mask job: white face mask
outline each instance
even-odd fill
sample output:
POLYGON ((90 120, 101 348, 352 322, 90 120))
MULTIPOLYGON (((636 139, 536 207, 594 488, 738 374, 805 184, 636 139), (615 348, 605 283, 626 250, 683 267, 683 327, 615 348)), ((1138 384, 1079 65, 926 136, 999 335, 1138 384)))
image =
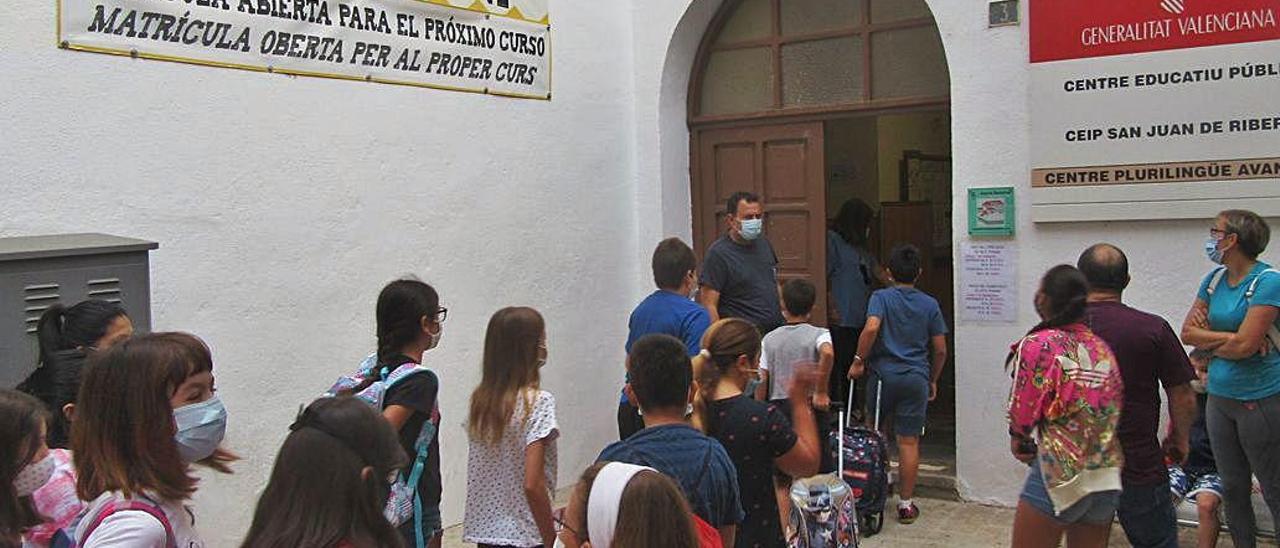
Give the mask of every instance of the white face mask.
POLYGON ((442 338, 443 332, 443 323, 437 324, 438 328, 434 333, 429 332, 430 338, 430 342, 427 348, 428 351, 434 349, 439 345, 442 338))
POLYGON ((24 467, 15 478, 13 483, 16 493, 20 497, 29 496, 50 481, 56 466, 53 454, 49 453, 39 461, 33 462, 24 467))

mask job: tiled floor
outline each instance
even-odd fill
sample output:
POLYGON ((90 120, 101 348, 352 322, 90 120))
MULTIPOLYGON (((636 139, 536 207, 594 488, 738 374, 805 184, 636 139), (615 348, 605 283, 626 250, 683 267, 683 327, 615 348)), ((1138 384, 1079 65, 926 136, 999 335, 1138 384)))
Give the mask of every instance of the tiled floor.
MULTIPOLYGON (((923 514, 918 522, 908 526, 900 525, 892 519, 888 519, 881 534, 863 540, 861 545, 865 548, 991 547, 1008 546, 1014 512, 1010 509, 947 501, 918 499, 923 514)), ((456 527, 446 531, 444 544, 446 548, 469 546, 461 542, 461 528, 456 527)), ((1111 546, 1120 547, 1129 546, 1118 526, 1113 529, 1111 546)), ((1181 535, 1182 547, 1195 547, 1194 529, 1184 529, 1181 535)), ((1219 543, 1219 548, 1230 548, 1234 546, 1224 532, 1219 543)))

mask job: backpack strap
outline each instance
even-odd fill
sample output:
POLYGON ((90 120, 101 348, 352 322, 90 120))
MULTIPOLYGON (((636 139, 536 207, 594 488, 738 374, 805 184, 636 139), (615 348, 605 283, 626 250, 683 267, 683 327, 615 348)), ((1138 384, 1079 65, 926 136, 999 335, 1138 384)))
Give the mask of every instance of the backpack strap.
MULTIPOLYGON (((424 422, 415 444, 415 455, 410 469, 405 481, 413 490, 413 515, 415 546, 419 548, 425 547, 427 539, 423 521, 423 504, 418 487, 422 476, 425 471, 425 466, 429 458, 430 446, 437 433, 437 427, 433 420, 436 412, 424 422)), ((409 362, 392 370, 384 379, 388 391, 403 381, 416 375, 432 373, 431 371, 415 363, 409 362)))
POLYGON ((1211 298, 1218 286, 1222 281, 1227 271, 1226 266, 1219 266, 1212 273, 1206 289, 1207 293, 1211 298))
MULTIPOLYGON (((1277 270, 1268 268, 1257 274, 1251 282, 1246 291, 1245 296, 1246 304, 1250 307, 1252 298, 1263 275, 1270 273, 1280 274, 1280 270, 1277 270)), ((1280 349, 1280 329, 1273 322, 1265 336, 1273 348, 1280 349)))
POLYGON ((109 502, 92 518, 82 536, 82 543, 88 541, 91 536, 108 517, 120 512, 133 511, 144 512, 160 522, 164 529, 166 536, 167 548, 177 548, 177 541, 170 522, 165 514, 158 504, 145 498, 146 502, 135 500, 120 502, 109 502))

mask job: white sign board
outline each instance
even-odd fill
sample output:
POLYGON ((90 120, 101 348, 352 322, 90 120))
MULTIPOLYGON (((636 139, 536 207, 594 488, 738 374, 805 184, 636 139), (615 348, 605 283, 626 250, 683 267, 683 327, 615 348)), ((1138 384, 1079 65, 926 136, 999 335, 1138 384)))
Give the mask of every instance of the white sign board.
POLYGON ((551 53, 549 17, 544 0, 483 0, 457 7, 448 0, 59 0, 59 45, 69 49, 268 72, 407 85, 549 100, 551 53))
POLYGON ((965 321, 994 322, 1017 322, 1016 248, 1010 243, 985 243, 963 242, 961 246, 960 277, 960 318, 965 321))
POLYGON ((1087 205, 1111 202, 1149 202, 1153 207, 1112 208, 1118 219, 1170 217, 1170 210, 1158 204, 1179 201, 1192 203, 1232 197, 1243 208, 1242 199, 1278 199, 1280 188, 1280 0, 1032 0, 1030 96, 1033 211, 1047 204, 1075 204, 1075 210, 1086 214, 1107 208, 1087 205))

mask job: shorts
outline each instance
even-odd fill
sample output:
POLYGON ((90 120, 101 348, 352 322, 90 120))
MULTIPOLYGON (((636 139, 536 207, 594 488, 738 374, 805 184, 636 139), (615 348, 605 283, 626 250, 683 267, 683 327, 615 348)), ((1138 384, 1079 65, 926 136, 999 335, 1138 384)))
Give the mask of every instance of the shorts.
MULTIPOLYGON (((423 534, 424 540, 429 542, 431 538, 443 532, 441 514, 438 506, 424 507, 422 510, 423 534)), ((405 541, 405 546, 412 548, 416 545, 416 526, 413 519, 410 520, 399 526, 398 530, 405 541)))
POLYGON ((1188 472, 1176 465, 1168 467, 1170 488, 1175 498, 1179 500, 1188 499, 1195 501, 1199 493, 1207 492, 1223 500, 1223 490, 1220 477, 1216 473, 1194 474, 1188 472))
MULTIPOLYGON (((891 373, 881 377, 878 372, 873 378, 883 383, 880 389, 880 401, 881 423, 887 418, 892 419, 894 434, 898 436, 917 437, 923 435, 926 419, 930 385, 929 380, 923 375, 912 373, 891 373)), ((877 387, 874 381, 868 386, 868 400, 876 393, 877 387)))
POLYGON ((1062 525, 1083 524, 1108 524, 1113 521, 1118 505, 1119 490, 1097 492, 1087 495, 1061 512, 1055 512, 1038 464, 1032 463, 1020 498, 1034 508, 1062 525))

